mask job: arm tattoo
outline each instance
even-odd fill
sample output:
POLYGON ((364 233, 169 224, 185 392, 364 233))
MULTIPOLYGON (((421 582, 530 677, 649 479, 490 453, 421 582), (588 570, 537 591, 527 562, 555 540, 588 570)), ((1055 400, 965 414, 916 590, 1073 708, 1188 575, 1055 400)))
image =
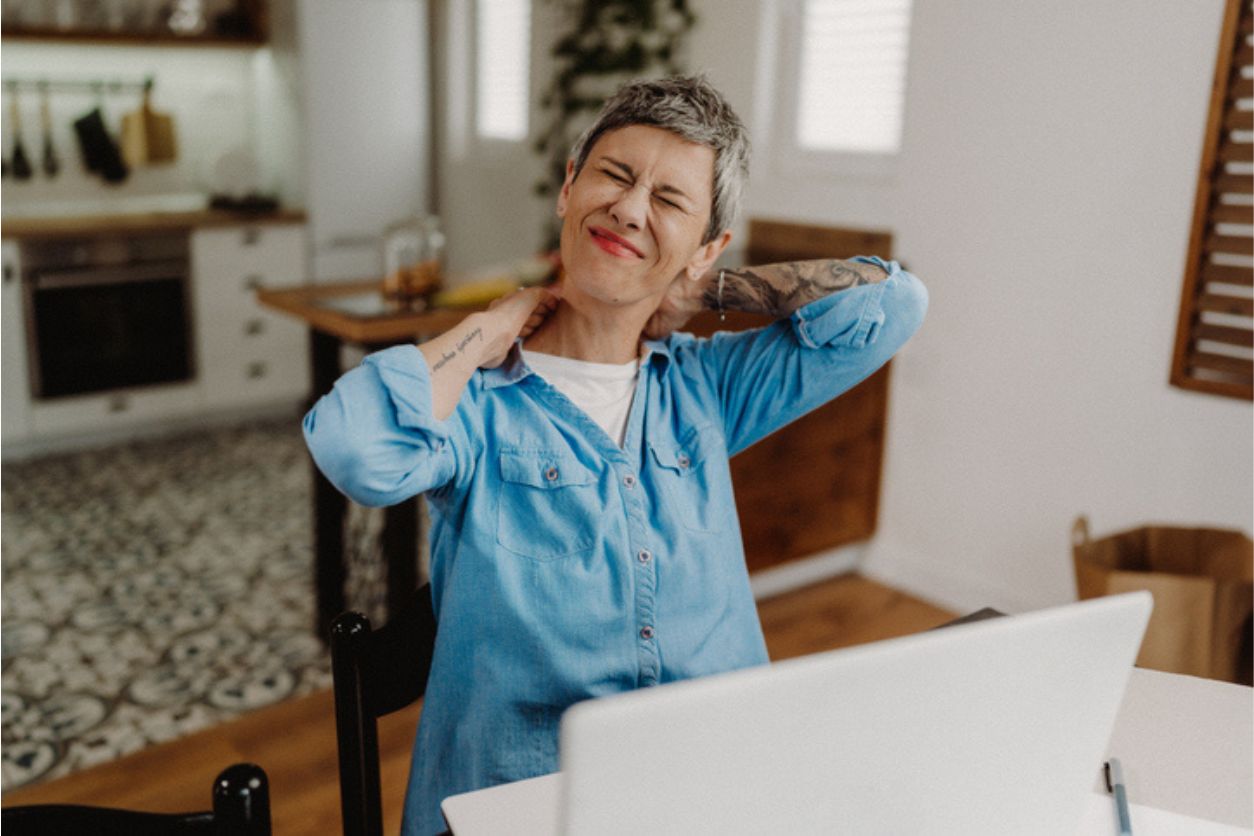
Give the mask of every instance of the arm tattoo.
MULTIPOLYGON (((780 318, 787 316, 805 304, 846 288, 877 282, 887 278, 887 272, 873 264, 836 260, 815 260, 743 268, 725 271, 722 295, 722 308, 764 314, 780 318)), ((703 301, 706 309, 719 310, 718 283, 712 281, 705 291, 703 301)))
POLYGON ((481 328, 475 328, 460 339, 456 346, 456 354, 447 352, 442 352, 441 357, 432 367, 433 372, 438 371, 458 355, 464 353, 466 347, 472 340, 477 339, 482 340, 482 333, 481 328))

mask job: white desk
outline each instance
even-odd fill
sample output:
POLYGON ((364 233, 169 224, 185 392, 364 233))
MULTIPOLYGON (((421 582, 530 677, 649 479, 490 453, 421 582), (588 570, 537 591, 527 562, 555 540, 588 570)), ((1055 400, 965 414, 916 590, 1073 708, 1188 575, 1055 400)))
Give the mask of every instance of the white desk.
MULTIPOLYGON (((1121 761, 1127 783, 1136 836, 1188 833, 1238 833, 1254 831, 1254 689, 1203 679, 1134 668, 1106 752, 1121 761)), ((454 836, 552 836, 557 832, 560 774, 555 774, 452 797, 444 801, 444 809, 455 809, 469 825, 458 829, 454 836)), ((1115 834, 1112 803, 1098 774, 1094 784, 1095 798, 1082 823, 1080 834, 1115 834)))
MULTIPOLYGON (((1192 817, 1205 819, 1254 830, 1254 689, 1212 680, 1139 669, 1133 670, 1106 753, 1121 760, 1131 802, 1192 817)), ((1094 787, 1105 792, 1100 777, 1094 787)))

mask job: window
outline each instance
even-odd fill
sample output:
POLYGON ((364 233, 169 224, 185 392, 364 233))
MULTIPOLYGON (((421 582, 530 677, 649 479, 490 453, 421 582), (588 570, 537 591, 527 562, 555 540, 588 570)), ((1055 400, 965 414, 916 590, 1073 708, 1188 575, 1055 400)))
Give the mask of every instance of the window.
POLYGON ((476 131, 483 138, 513 141, 524 140, 528 134, 530 37, 531 3, 527 0, 478 0, 476 4, 476 131))
POLYGON ((902 130, 911 0, 803 0, 798 18, 797 93, 794 144, 803 151, 894 154, 899 150, 902 130))
POLYGON ((1254 398, 1254 250, 1254 211, 1251 175, 1254 163, 1254 49, 1251 45, 1254 19, 1248 0, 1227 0, 1194 207, 1170 380, 1177 387, 1246 399, 1254 398))

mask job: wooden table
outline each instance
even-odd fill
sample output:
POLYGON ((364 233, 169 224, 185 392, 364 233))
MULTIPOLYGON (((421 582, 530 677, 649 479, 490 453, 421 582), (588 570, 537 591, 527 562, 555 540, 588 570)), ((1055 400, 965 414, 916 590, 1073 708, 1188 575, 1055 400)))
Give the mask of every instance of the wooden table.
MULTIPOLYGON (((356 281, 258 290, 257 299, 263 305, 302 320, 309 327, 309 357, 312 389, 309 406, 330 390, 343 371, 339 354, 343 345, 351 343, 372 351, 398 344, 421 341, 447 331, 474 310, 469 308, 425 310, 387 302, 382 295, 382 282, 378 280, 356 281)), ((332 620, 345 609, 344 587, 347 570, 343 528, 348 501, 312 464, 316 603, 315 631, 325 642, 332 620)), ((392 613, 401 607, 417 587, 418 544, 421 533, 416 499, 387 508, 381 537, 383 554, 387 565, 387 609, 392 613)))

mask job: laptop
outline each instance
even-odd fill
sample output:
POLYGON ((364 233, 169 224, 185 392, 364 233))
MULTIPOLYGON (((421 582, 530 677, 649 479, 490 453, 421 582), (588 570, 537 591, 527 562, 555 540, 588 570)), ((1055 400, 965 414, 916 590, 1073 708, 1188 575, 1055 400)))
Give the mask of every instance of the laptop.
POLYGON ((447 798, 441 808, 455 836, 498 833, 575 836, 625 834, 1061 834, 1074 833, 1085 811, 1152 607, 1149 592, 1135 592, 844 649, 576 704, 563 715, 560 732, 561 773, 447 798))

